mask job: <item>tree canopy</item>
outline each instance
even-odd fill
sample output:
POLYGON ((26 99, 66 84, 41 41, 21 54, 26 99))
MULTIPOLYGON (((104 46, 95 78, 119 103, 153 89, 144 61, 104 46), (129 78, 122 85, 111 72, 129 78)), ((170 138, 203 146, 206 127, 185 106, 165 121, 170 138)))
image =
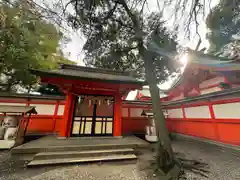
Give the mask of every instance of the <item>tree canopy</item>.
MULTIPOLYGON (((69 20, 75 28, 81 28, 87 40, 83 48, 86 56, 84 60, 86 65, 115 70, 128 71, 135 72, 139 77, 144 78, 144 62, 142 57, 141 57, 138 45, 138 41, 134 27, 131 19, 122 6, 118 3, 110 0, 108 6, 101 6, 101 4, 94 4, 97 6, 91 10, 87 11, 88 5, 81 4, 81 0, 75 10, 78 14, 69 16, 69 20)), ((177 52, 177 43, 175 34, 168 31, 166 27, 164 27, 164 23, 161 18, 161 13, 155 12, 148 14, 143 18, 140 11, 134 10, 133 12, 139 19, 140 27, 143 33, 142 35, 145 40, 146 45, 157 47, 156 49, 151 46, 155 69, 159 82, 163 82, 167 78, 172 75, 179 69, 176 60, 175 62, 171 60, 172 56, 163 56, 158 54, 158 48, 163 48, 168 52, 177 52)))
POLYGON ((32 85, 37 82, 36 77, 32 76, 28 70, 29 69, 51 69, 56 67, 59 62, 71 63, 72 62, 64 58, 59 47, 59 42, 63 36, 61 32, 57 30, 53 24, 49 23, 30 11, 28 5, 23 3, 25 1, 17 1, 13 4, 1 2, 0 7, 0 91, 16 91, 17 86, 27 87, 32 85))
POLYGON ((61 92, 59 88, 54 85, 50 84, 43 84, 38 88, 37 92, 41 93, 43 95, 51 95, 64 96, 64 93, 62 91, 61 92))
POLYGON ((240 49, 239 37, 237 38, 234 36, 240 36, 240 1, 236 0, 221 0, 217 6, 210 12, 207 18, 206 23, 210 31, 207 35, 207 39, 209 40, 210 46, 210 51, 215 52, 219 52, 224 51, 225 48, 228 52, 233 52, 233 54, 239 53, 240 49))

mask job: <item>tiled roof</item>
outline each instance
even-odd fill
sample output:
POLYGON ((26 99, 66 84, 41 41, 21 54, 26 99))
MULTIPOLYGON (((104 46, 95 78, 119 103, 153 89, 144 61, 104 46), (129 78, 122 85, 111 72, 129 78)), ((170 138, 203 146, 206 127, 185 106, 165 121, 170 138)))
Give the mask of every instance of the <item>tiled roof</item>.
POLYGON ((61 65, 61 68, 57 70, 49 71, 51 72, 47 71, 31 70, 32 73, 36 75, 43 76, 58 76, 63 77, 67 79, 83 79, 94 80, 107 81, 115 83, 127 83, 140 84, 144 84, 144 81, 139 80, 134 76, 127 72, 114 71, 102 69, 92 68, 79 66, 73 65, 69 65, 63 64, 65 65, 61 65))

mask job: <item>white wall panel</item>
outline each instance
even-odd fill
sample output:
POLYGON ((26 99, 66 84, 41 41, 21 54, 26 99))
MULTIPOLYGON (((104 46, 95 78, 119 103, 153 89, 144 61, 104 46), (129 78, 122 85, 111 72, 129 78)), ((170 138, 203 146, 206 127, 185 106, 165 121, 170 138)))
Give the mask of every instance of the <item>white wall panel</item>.
POLYGON ((180 108, 176 109, 169 109, 167 110, 168 116, 168 118, 183 118, 183 116, 182 109, 180 108))
POLYGON ((55 105, 38 104, 30 104, 30 106, 34 106, 37 108, 35 108, 38 114, 41 115, 54 115, 55 107, 55 105))
POLYGON ((211 117, 210 113, 209 108, 208 106, 199 106, 195 107, 191 107, 185 108, 185 112, 186 118, 209 118, 211 117))
POLYGON ((122 108, 122 117, 128 117, 128 108, 122 108))
POLYGON ((26 106, 26 103, 7 103, 1 102, 0 105, 14 106, 26 106))
POLYGON ((236 119, 240 119, 240 102, 237 102, 235 103, 219 104, 213 105, 214 113, 216 118, 222 118, 226 119, 227 118, 236 119))
POLYGON ((214 87, 212 88, 201 90, 201 95, 215 92, 220 91, 221 91, 221 88, 219 87, 214 87))
POLYGON ((130 116, 133 117, 142 117, 141 114, 143 110, 142 108, 130 108, 130 116))
POLYGON ((59 105, 57 115, 63 115, 64 113, 64 111, 65 105, 59 105))

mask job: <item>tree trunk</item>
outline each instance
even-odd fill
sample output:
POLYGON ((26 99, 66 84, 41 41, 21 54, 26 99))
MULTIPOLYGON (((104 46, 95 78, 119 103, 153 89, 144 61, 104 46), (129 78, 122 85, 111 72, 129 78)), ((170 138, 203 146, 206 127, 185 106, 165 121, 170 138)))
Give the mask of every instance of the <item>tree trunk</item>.
POLYGON ((140 43, 139 46, 140 54, 144 61, 145 74, 146 80, 149 86, 150 94, 151 94, 152 108, 154 115, 154 120, 157 133, 158 137, 158 140, 156 148, 156 162, 157 168, 161 170, 166 174, 175 164, 174 158, 174 154, 172 149, 171 142, 166 124, 165 118, 163 112, 162 106, 161 106, 159 89, 157 85, 158 83, 156 74, 155 69, 153 65, 154 59, 154 57, 151 52, 150 52, 144 47, 143 43, 140 43))
POLYGON ((145 54, 149 54, 145 48, 144 49, 145 55, 143 55, 144 59, 144 64, 146 76, 146 79, 148 83, 151 96, 152 105, 152 109, 154 114, 154 119, 159 140, 158 141, 156 149, 157 153, 157 165, 163 169, 167 170, 171 166, 173 165, 174 156, 168 131, 166 125, 165 117, 164 116, 163 111, 160 100, 160 96, 159 89, 157 85, 158 81, 157 80, 155 71, 153 65, 153 61, 151 55, 147 55, 145 54))
POLYGON ((12 88, 12 82, 8 82, 5 89, 5 92, 11 92, 12 88))
POLYGON ((161 103, 160 100, 159 90, 157 86, 158 81, 157 80, 156 74, 153 65, 153 57, 151 53, 144 47, 143 32, 141 29, 141 27, 137 18, 131 11, 128 6, 125 0, 119 0, 119 2, 124 8, 131 19, 134 26, 135 33, 136 35, 136 39, 138 42, 138 49, 141 56, 144 61, 145 73, 146 79, 148 83, 150 91, 152 103, 152 108, 154 115, 154 119, 156 128, 158 135, 158 141, 156 149, 156 164, 158 169, 164 171, 163 173, 167 174, 170 169, 175 165, 174 157, 170 139, 162 109, 161 103))

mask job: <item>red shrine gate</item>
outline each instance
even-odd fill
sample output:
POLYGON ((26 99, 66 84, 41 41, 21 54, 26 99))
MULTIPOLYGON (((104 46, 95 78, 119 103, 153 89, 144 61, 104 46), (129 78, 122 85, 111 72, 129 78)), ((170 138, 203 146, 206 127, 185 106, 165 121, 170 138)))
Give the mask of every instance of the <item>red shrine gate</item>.
POLYGON ((52 84, 58 86, 66 95, 66 101, 63 120, 61 124, 60 135, 62 137, 77 136, 91 136, 98 135, 103 136, 107 135, 120 136, 122 135, 122 97, 132 90, 139 89, 144 85, 144 82, 138 80, 133 76, 128 73, 118 72, 107 70, 83 67, 71 65, 62 65, 61 69, 49 72, 39 71, 32 70, 32 73, 41 77, 41 82, 52 84))

